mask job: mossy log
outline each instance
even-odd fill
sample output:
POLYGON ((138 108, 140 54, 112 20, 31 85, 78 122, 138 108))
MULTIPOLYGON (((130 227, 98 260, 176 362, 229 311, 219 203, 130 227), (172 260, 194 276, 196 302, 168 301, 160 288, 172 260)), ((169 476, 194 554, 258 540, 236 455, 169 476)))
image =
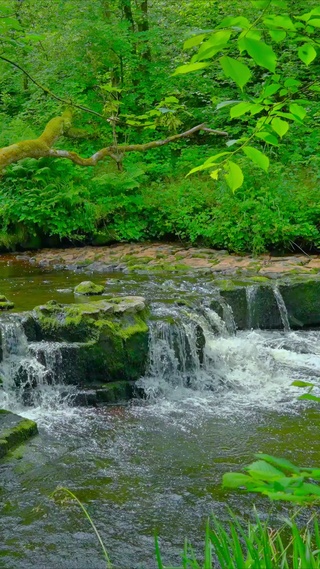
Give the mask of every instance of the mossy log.
POLYGON ((0 172, 11 164, 26 158, 33 158, 37 159, 45 157, 60 158, 65 158, 80 166, 94 166, 100 161, 110 156, 118 164, 122 162, 124 154, 128 152, 141 152, 168 144, 182 138, 188 137, 201 130, 208 131, 215 134, 226 135, 227 133, 206 128, 204 123, 196 126, 182 133, 173 135, 165 139, 153 141, 143 144, 121 145, 105 147, 96 152, 90 158, 84 158, 80 156, 75 152, 67 150, 60 150, 52 147, 56 141, 63 136, 74 138, 74 134, 75 130, 72 126, 72 111, 69 109, 62 113, 62 115, 54 118, 49 121, 41 135, 35 139, 25 140, 0 149, 0 172))

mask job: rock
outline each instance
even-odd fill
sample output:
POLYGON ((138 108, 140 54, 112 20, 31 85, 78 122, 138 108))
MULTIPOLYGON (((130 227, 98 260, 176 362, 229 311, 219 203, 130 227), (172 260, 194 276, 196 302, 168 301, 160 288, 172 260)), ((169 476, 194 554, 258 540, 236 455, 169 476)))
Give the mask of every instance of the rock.
POLYGON ((74 292, 77 295, 100 295, 104 292, 104 288, 103 285, 99 285, 94 283, 91 281, 84 281, 75 287, 74 292))
POLYGON ((35 422, 21 417, 5 410, 0 410, 0 458, 4 457, 10 450, 38 433, 37 426, 35 422))
POLYGON ((147 313, 144 297, 127 297, 115 298, 111 297, 105 300, 96 301, 79 304, 64 305, 50 302, 45 305, 36 307, 33 313, 33 317, 37 327, 37 341, 45 340, 66 343, 71 347, 76 344, 77 349, 73 351, 61 344, 62 365, 66 372, 67 382, 78 384, 97 381, 104 382, 119 380, 136 380, 144 374, 148 357, 148 326, 146 322, 147 313))
POLYGON ((114 306, 114 313, 116 314, 120 314, 125 312, 130 313, 136 313, 145 309, 145 299, 142 297, 141 297, 130 296, 126 297, 122 300, 118 304, 114 306))
POLYGON ((111 382, 105 385, 100 386, 96 389, 83 389, 77 392, 74 401, 74 405, 89 406, 95 406, 109 404, 113 405, 126 402, 133 397, 135 382, 129 381, 117 381, 115 382, 111 382))
POLYGON ((305 281, 285 284, 278 286, 287 309, 290 326, 296 328, 316 326, 320 326, 320 280, 317 278, 305 281))
POLYGON ((8 300, 4 295, 0 295, 0 310, 8 310, 14 308, 14 303, 8 300))

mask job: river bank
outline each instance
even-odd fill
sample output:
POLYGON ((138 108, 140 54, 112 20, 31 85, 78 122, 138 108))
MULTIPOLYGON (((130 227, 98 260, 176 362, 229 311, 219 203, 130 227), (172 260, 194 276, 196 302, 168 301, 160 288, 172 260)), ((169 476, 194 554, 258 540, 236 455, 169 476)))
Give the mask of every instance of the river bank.
POLYGON ((275 279, 287 274, 317 274, 320 270, 320 255, 295 254, 282 256, 275 256, 264 254, 256 256, 230 254, 224 250, 190 247, 175 243, 168 244, 160 243, 120 244, 98 247, 81 247, 62 249, 42 249, 35 251, 0 256, 0 260, 17 258, 15 259, 42 267, 75 270, 85 270, 98 273, 119 272, 154 271, 201 271, 224 275, 259 275, 266 278, 275 279))

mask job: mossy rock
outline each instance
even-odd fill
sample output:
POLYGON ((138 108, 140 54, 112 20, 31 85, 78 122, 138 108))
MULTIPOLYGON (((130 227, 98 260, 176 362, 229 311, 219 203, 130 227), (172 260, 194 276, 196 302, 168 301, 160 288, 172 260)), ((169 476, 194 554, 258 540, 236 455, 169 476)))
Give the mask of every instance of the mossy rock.
POLYGON ((320 279, 308 280, 280 285, 279 289, 281 293, 287 309, 289 322, 292 328, 297 328, 319 326, 320 324, 320 279))
POLYGON ((105 286, 96 284, 91 281, 84 281, 75 287, 74 292, 77 295, 101 295, 104 291, 104 287, 105 286))
MULTIPOLYGON (((230 287, 223 285, 223 290, 220 290, 220 295, 231 308, 236 328, 240 330, 249 329, 281 329, 283 326, 277 302, 272 287, 266 284, 257 284, 253 285, 249 282, 245 282, 238 285, 231 281, 230 287)), ((212 301, 211 308, 216 311, 221 318, 223 318, 223 307, 220 301, 212 301)))
POLYGON ((13 448, 23 443, 30 438, 38 433, 36 422, 21 417, 5 410, 0 410, 0 458, 2 458, 13 448))
POLYGON ((8 300, 4 295, 0 295, 0 310, 8 310, 14 308, 14 303, 8 300))
POLYGON ((146 322, 148 312, 142 297, 121 297, 80 304, 62 305, 52 301, 34 310, 34 315, 38 328, 38 340, 48 340, 71 343, 70 347, 61 348, 63 359, 66 359, 66 375, 68 383, 107 382, 115 379, 124 380, 135 380, 145 373, 148 356, 148 326, 146 322), (72 343, 77 343, 79 349, 72 351, 72 343))

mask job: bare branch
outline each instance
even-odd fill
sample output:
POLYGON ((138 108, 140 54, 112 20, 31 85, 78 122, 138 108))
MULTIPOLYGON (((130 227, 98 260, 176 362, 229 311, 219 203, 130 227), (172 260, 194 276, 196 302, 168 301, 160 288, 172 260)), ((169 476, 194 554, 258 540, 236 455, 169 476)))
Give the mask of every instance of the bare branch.
POLYGON ((93 110, 81 105, 74 103, 71 99, 69 100, 63 98, 56 95, 46 87, 42 85, 35 79, 21 66, 17 63, 7 58, 0 54, 0 59, 11 65, 19 70, 27 76, 29 80, 39 88, 45 93, 54 99, 62 103, 67 106, 79 109, 87 113, 92 114, 106 121, 106 117, 99 113, 93 110))

